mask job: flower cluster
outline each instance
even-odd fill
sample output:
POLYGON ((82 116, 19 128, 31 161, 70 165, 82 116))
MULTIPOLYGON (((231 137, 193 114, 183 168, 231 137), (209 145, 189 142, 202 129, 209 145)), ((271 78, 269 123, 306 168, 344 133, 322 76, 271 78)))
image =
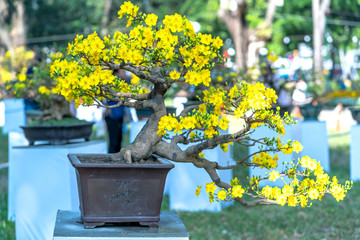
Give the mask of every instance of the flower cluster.
POLYGON ((4 57, 0 57, 0 87, 2 88, 2 92, 6 93, 7 97, 13 97, 17 96, 22 95, 25 88, 25 81, 28 80, 26 75, 29 67, 31 66, 33 58, 34 58, 35 54, 33 51, 28 50, 23 46, 16 48, 13 52, 7 51, 4 57))
POLYGON ((68 54, 78 58, 77 62, 73 61, 59 60, 53 64, 51 75, 58 80, 57 92, 65 96, 68 101, 73 100, 77 102, 81 95, 85 104, 92 104, 95 98, 101 100, 103 92, 101 86, 108 85, 118 92, 139 94, 147 91, 140 86, 125 86, 124 82, 112 75, 112 66, 119 64, 132 64, 136 66, 142 66, 148 74, 153 66, 170 67, 175 62, 180 68, 184 68, 188 71, 168 73, 164 73, 169 81, 176 81, 180 79, 195 85, 202 84, 208 86, 211 80, 209 69, 213 67, 213 60, 220 58, 219 50, 222 45, 222 40, 205 34, 196 34, 189 20, 179 14, 167 15, 160 25, 157 21, 158 17, 154 14, 138 13, 138 7, 128 1, 121 6, 118 13, 120 18, 127 16, 128 23, 127 27, 133 26, 128 35, 117 31, 111 36, 107 36, 102 39, 95 32, 86 37, 77 35, 73 43, 68 45, 68 54))
MULTIPOLYGON (((244 187, 240 185, 238 179, 234 178, 231 182, 231 187, 228 189, 218 189, 213 182, 206 184, 206 192, 209 196, 209 201, 230 200, 237 197, 241 198, 245 194, 247 194, 250 190, 254 190, 260 196, 271 200, 275 200, 277 204, 283 206, 286 204, 293 207, 297 206, 306 207, 311 205, 310 200, 321 200, 325 193, 329 193, 338 201, 343 200, 347 192, 352 186, 352 182, 347 181, 344 185, 339 184, 337 179, 335 176, 331 181, 329 176, 323 170, 319 163, 307 156, 301 159, 297 165, 283 173, 274 170, 270 172, 268 177, 262 179, 268 179, 271 181, 275 181, 283 176, 287 176, 292 180, 288 183, 284 182, 283 188, 266 186, 259 190, 256 189, 260 179, 252 179, 251 187, 244 187), (297 170, 300 167, 306 170, 301 171, 297 170), (302 176, 302 180, 298 177, 298 176, 302 176)), ((196 190, 197 197, 201 191, 201 186, 200 185, 196 190)))
MULTIPOLYGON (((246 189, 241 186, 237 178, 233 178, 231 182, 231 186, 232 187, 227 190, 223 189, 219 189, 216 193, 214 192, 218 189, 214 182, 208 183, 205 185, 206 192, 209 196, 209 201, 211 202, 222 200, 229 200, 233 198, 241 198, 246 191, 246 189)), ((196 190, 196 196, 200 196, 199 195, 201 191, 201 186, 198 186, 196 190)))

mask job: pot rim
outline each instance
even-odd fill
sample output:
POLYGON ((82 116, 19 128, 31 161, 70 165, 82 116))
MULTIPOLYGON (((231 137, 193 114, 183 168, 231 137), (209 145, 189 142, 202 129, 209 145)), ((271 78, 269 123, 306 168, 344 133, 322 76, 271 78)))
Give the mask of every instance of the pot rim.
POLYGON ((62 125, 43 125, 25 126, 19 126, 23 129, 36 129, 36 128, 40 129, 44 129, 51 128, 51 129, 58 128, 65 128, 76 127, 87 126, 95 124, 95 122, 85 122, 83 123, 72 124, 62 125))
POLYGON ((134 164, 118 163, 120 164, 114 163, 116 164, 98 163, 81 163, 77 156, 97 156, 95 155, 102 156, 110 156, 113 154, 76 154, 72 153, 67 155, 73 167, 78 168, 130 168, 147 168, 151 169, 158 168, 165 168, 170 169, 174 168, 174 164, 169 161, 169 160, 159 157, 157 157, 158 161, 162 162, 160 163, 162 164, 152 164, 148 163, 134 164))

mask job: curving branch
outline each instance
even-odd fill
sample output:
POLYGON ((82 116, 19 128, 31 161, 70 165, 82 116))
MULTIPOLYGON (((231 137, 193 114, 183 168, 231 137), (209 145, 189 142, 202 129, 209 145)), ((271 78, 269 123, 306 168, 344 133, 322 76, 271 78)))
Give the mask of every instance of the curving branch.
POLYGON ((123 69, 128 71, 134 74, 140 78, 151 82, 154 84, 165 84, 170 86, 168 81, 166 81, 161 74, 160 69, 155 67, 150 70, 151 69, 146 67, 140 66, 135 66, 128 64, 123 63, 119 64, 111 63, 107 62, 105 63, 101 63, 100 65, 107 67, 112 70, 123 69))
MULTIPOLYGON (((139 109, 148 108, 154 109, 157 107, 155 102, 151 100, 143 101, 132 101, 132 102, 124 100, 120 100, 117 104, 113 105, 110 106, 103 103, 96 98, 94 97, 92 97, 97 106, 107 108, 109 109, 114 108, 121 106, 126 106, 126 107, 139 109)), ((112 98, 106 98, 109 100, 115 100, 112 98)))
POLYGON ((118 92, 108 86, 104 85, 100 88, 102 88, 106 91, 107 91, 112 95, 118 98, 125 98, 137 100, 149 100, 150 98, 150 94, 148 93, 140 94, 132 93, 128 93, 118 92))
POLYGON ((240 138, 247 134, 250 130, 251 125, 246 123, 246 124, 245 128, 239 131, 234 134, 229 134, 219 135, 207 140, 197 144, 191 146, 186 149, 186 154, 189 155, 197 154, 204 150, 205 149, 212 149, 219 145, 220 144, 231 142, 235 142, 240 138))
POLYGON ((179 118, 180 116, 184 117, 188 115, 188 113, 189 113, 193 110, 197 110, 199 109, 199 105, 193 105, 185 107, 181 113, 180 112, 179 118))

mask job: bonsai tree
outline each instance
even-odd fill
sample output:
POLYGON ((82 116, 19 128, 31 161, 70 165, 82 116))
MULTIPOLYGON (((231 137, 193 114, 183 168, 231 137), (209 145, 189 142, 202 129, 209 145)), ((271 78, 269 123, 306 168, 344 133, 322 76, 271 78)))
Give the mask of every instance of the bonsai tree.
MULTIPOLYGON (((277 154, 271 156, 270 153, 281 152, 288 154, 301 151, 302 147, 299 142, 291 140, 283 142, 278 138, 266 138, 254 139, 251 134, 262 124, 283 136, 285 134, 284 125, 295 123, 293 119, 286 114, 281 118, 278 108, 275 112, 271 107, 278 100, 275 91, 258 82, 254 84, 239 82, 228 89, 211 87, 211 71, 217 63, 223 63, 220 51, 223 41, 218 37, 213 37, 208 34, 195 33, 190 21, 179 14, 167 15, 162 22, 158 22, 158 17, 154 14, 137 13, 139 8, 128 1, 121 6, 118 13, 120 18, 126 17, 129 33, 116 32, 111 36, 105 36, 102 40, 96 32, 86 36, 76 36, 74 42, 68 44, 68 55, 72 56, 71 60, 56 60, 51 68, 51 74, 57 81, 56 92, 63 95, 68 101, 75 101, 76 105, 82 104, 87 105, 95 104, 109 109, 122 105, 135 109, 150 108, 152 113, 134 141, 112 156, 113 161, 124 161, 128 163, 146 161, 154 154, 172 161, 190 163, 199 168, 203 168, 209 175, 212 181, 206 184, 205 190, 209 195, 210 201, 219 200, 235 200, 246 206, 265 204, 275 204, 306 207, 311 203, 307 200, 321 199, 324 194, 328 193, 333 195, 337 201, 342 200, 351 186, 350 181, 341 186, 336 177, 330 178, 316 160, 307 156, 288 164, 287 168, 282 173, 274 170, 280 160, 277 154), (175 84, 185 82, 196 86, 203 85, 207 87, 199 98, 202 104, 186 107, 179 116, 168 114, 164 102, 164 94, 175 84), (253 145, 257 143, 261 145, 258 152, 238 160, 235 165, 222 166, 207 159, 202 151, 219 147, 225 152, 231 144, 253 145), (266 177, 254 177, 248 182, 240 182, 236 177, 230 182, 224 182, 219 176, 217 172, 226 169, 232 169, 238 167, 254 167, 265 168, 270 171, 266 177), (123 69, 150 83, 151 89, 145 88, 138 84, 129 84, 112 74, 119 69, 123 69), (283 188, 265 186, 262 190, 258 186, 260 181, 267 179, 274 181, 287 175, 292 181, 285 183, 283 188), (229 125, 228 114, 243 120, 244 124, 234 133, 221 134, 219 130, 227 130, 229 125), (118 101, 117 105, 107 106, 102 100, 118 101), (186 145, 186 148, 180 148, 180 144, 186 145)), ((200 193, 202 187, 197 187, 196 194, 200 193)))
POLYGON ((64 117, 74 118, 73 114, 71 113, 69 103, 63 96, 53 93, 52 90, 56 83, 53 78, 50 77, 50 67, 55 57, 59 57, 61 53, 51 54, 42 58, 36 55, 33 51, 24 49, 26 47, 20 47, 16 49, 12 57, 9 51, 5 56, 0 59, 0 65, 1 71, 0 75, 2 92, 4 97, 21 98, 32 100, 39 104, 42 113, 38 120, 34 123, 43 123, 49 120, 62 121, 64 117))

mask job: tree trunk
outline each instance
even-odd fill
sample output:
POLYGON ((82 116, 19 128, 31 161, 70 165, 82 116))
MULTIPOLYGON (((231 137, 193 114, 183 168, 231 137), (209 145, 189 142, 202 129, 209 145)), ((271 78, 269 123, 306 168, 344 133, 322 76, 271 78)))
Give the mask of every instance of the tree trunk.
POLYGON ((231 6, 230 8, 231 1, 221 0, 218 14, 220 19, 225 23, 233 41, 236 53, 235 58, 236 66, 237 70, 247 69, 245 68, 252 66, 258 62, 258 52, 261 47, 265 46, 266 42, 270 39, 271 35, 271 31, 263 31, 271 28, 276 10, 276 0, 269 0, 267 10, 263 24, 259 26, 255 29, 249 29, 246 22, 247 5, 245 0, 237 0, 237 6, 231 6), (258 32, 267 32, 267 34, 265 35, 258 36, 258 32))
POLYGON ((127 146, 121 149, 119 153, 115 153, 112 157, 113 160, 121 160, 125 159, 127 162, 136 162, 150 158, 156 149, 155 146, 162 140, 162 136, 157 134, 158 128, 158 124, 162 116, 165 116, 167 113, 165 105, 163 98, 159 95, 153 99, 157 103, 154 105, 154 109, 151 109, 152 113, 144 126, 136 137, 134 141, 127 146), (127 160, 127 157, 131 159, 127 160))
POLYGON ((1 42, 5 45, 6 49, 10 51, 11 52, 13 51, 13 47, 11 39, 10 33, 7 28, 5 20, 8 15, 8 5, 6 1, 4 0, 0 0, 0 38, 1 42))
POLYGON ((112 0, 106 0, 104 5, 104 9, 102 22, 101 27, 101 33, 104 37, 105 36, 109 34, 107 26, 108 26, 110 18, 110 13, 112 2, 112 0))
POLYGON ((19 0, 14 3, 16 11, 12 14, 11 19, 11 32, 7 28, 6 18, 8 15, 8 3, 4 0, 0 0, 0 38, 9 52, 12 53, 14 48, 25 45, 26 41, 26 34, 25 13, 25 9, 24 2, 19 0))
POLYGON ((238 0, 236 9, 229 9, 230 0, 225 4, 221 4, 218 13, 219 17, 226 25, 233 41, 235 49, 235 61, 237 70, 241 70, 246 68, 247 54, 248 42, 246 21, 245 18, 247 9, 246 0, 238 0))
POLYGON ((13 46, 17 47, 26 45, 26 36, 25 15, 25 9, 24 2, 22 1, 15 1, 14 6, 15 4, 16 11, 12 16, 12 27, 11 34, 13 45, 13 46))
POLYGON ((322 68, 323 60, 321 52, 323 44, 324 33, 325 29, 326 15, 325 15, 328 10, 330 6, 330 0, 312 0, 312 4, 313 26, 313 69, 315 76, 316 82, 317 80, 318 83, 321 78, 322 72, 322 68))

